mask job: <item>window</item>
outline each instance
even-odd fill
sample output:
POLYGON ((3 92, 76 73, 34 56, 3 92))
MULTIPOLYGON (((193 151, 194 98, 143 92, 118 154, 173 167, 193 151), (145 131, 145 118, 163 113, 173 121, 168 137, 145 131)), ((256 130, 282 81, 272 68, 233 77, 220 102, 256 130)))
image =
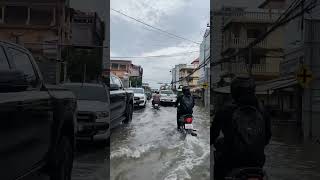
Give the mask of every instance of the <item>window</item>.
POLYGON ((103 86, 90 86, 72 85, 65 85, 66 88, 70 90, 76 95, 77 99, 82 100, 97 101, 104 102, 108 102, 108 98, 106 90, 103 86))
POLYGON ((126 70, 126 65, 120 65, 120 70, 126 70))
POLYGON ((7 58, 2 47, 0 47, 0 70, 2 70, 9 69, 9 65, 7 59, 7 58))
POLYGON ((39 7, 32 7, 30 10, 30 24, 35 25, 50 25, 53 20, 53 10, 51 8, 39 7))
POLYGON ((36 82, 36 76, 32 65, 29 57, 27 54, 21 51, 11 48, 9 48, 9 52, 12 57, 12 59, 16 67, 16 69, 21 70, 25 75, 27 79, 30 83, 34 83, 35 80, 36 82))
POLYGON ((118 69, 118 64, 112 64, 112 69, 118 69))
POLYGON ((5 10, 5 23, 10 24, 18 25, 25 24, 26 24, 27 19, 28 15, 28 8, 23 6, 7 6, 5 10))

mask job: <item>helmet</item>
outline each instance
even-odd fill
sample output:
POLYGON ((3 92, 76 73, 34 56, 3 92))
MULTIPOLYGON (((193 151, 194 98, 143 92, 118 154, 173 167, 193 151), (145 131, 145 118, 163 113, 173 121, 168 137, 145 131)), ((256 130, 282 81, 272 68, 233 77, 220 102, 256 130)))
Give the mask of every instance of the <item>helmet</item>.
POLYGON ((231 94, 233 98, 235 100, 242 96, 247 96, 254 95, 255 93, 255 83, 254 79, 248 76, 237 76, 232 80, 230 90, 231 88, 231 94))
POLYGON ((190 88, 188 86, 184 86, 182 89, 183 94, 188 95, 186 94, 190 94, 190 88))

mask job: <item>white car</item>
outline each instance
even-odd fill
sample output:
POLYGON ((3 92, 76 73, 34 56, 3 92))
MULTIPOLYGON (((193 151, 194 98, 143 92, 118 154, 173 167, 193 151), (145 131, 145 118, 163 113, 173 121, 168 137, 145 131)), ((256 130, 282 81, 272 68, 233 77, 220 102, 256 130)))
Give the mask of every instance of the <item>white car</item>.
POLYGON ((146 105, 147 97, 143 88, 129 88, 127 89, 134 92, 134 105, 136 106, 140 106, 145 107, 146 105))
POLYGON ((160 90, 160 100, 161 104, 172 104, 172 105, 176 103, 177 99, 177 95, 175 94, 174 93, 172 90, 160 90))

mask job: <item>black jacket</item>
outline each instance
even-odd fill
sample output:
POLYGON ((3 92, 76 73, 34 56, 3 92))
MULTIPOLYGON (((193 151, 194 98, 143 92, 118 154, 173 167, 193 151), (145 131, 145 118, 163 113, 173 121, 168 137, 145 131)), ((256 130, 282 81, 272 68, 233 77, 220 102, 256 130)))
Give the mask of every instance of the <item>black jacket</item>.
MULTIPOLYGON (((220 150, 226 155, 230 154, 234 154, 232 152, 231 146, 232 140, 235 135, 233 130, 232 121, 232 117, 233 111, 237 108, 237 104, 241 104, 252 105, 258 108, 263 114, 264 118, 266 122, 266 133, 265 145, 269 144, 269 142, 271 138, 271 123, 270 118, 268 114, 265 110, 263 106, 259 102, 256 97, 241 97, 235 104, 235 102, 227 104, 226 104, 220 109, 215 113, 215 116, 211 125, 210 138, 211 141, 210 144, 213 144, 217 150, 218 143, 217 145, 216 143, 218 136, 219 138, 220 132, 222 132, 224 137, 223 141, 224 141, 222 146, 220 150)), ((264 159, 264 152, 256 152, 261 155, 261 159, 264 159)))
MULTIPOLYGON (((177 107, 177 111, 181 114, 192 114, 193 112, 194 111, 188 112, 187 112, 181 108, 185 102, 183 100, 183 96, 184 96, 186 95, 181 95, 177 97, 176 105, 175 106, 177 107)), ((194 105, 195 107, 195 102, 193 96, 191 95, 185 97, 191 98, 190 99, 192 102, 190 109, 193 109, 194 105)))

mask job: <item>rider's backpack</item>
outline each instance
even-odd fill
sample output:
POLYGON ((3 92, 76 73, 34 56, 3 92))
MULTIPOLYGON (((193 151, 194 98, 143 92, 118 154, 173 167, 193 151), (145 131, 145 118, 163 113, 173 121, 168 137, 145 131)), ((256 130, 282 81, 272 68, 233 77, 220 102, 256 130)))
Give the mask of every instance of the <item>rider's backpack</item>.
POLYGON ((181 111, 187 113, 191 113, 193 112, 194 100, 192 96, 187 96, 183 95, 181 99, 180 106, 181 111))
POLYGON ((263 152, 265 144, 266 131, 265 129, 266 123, 262 113, 254 106, 244 105, 239 105, 234 111, 232 117, 232 122, 234 129, 234 135, 232 151, 239 155, 244 154, 256 153, 263 152))

